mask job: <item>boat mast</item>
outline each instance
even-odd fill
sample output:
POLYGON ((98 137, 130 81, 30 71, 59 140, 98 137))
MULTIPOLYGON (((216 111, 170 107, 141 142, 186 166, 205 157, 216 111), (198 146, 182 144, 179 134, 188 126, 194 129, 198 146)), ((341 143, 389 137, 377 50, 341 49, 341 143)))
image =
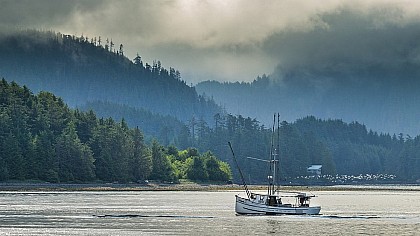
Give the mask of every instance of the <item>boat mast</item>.
POLYGON ((277 113, 277 147, 276 154, 277 156, 275 161, 277 161, 276 170, 276 176, 277 178, 275 179, 277 187, 277 191, 279 190, 280 184, 280 177, 279 173, 280 163, 280 115, 281 114, 277 113))
POLYGON ((273 125, 272 129, 271 144, 270 153, 270 157, 269 170, 270 168, 268 179, 268 195, 273 195, 274 193, 274 182, 276 178, 275 175, 275 160, 274 139, 276 119, 276 114, 274 114, 273 125))
POLYGON ((250 198, 251 200, 251 195, 249 191, 246 183, 242 172, 236 159, 232 146, 230 142, 228 142, 228 144, 231 150, 233 158, 237 168, 238 168, 238 170, 240 174, 241 179, 247 195, 249 200, 250 198))
POLYGON ((269 163, 270 167, 270 174, 268 177, 268 195, 274 195, 276 191, 276 188, 279 189, 279 157, 278 159, 280 147, 279 143, 280 137, 280 116, 279 112, 274 114, 271 142, 270 157, 269 163), (277 138, 275 137, 276 131, 276 122, 277 124, 277 138), (276 141, 277 143, 276 148, 274 147, 275 143, 276 141))

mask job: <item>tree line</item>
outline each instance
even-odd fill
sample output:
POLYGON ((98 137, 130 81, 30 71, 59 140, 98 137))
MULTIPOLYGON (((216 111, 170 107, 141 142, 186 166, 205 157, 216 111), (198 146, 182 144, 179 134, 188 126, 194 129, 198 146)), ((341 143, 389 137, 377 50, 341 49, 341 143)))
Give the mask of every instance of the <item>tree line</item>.
MULTIPOLYGON (((271 147, 272 127, 266 127, 262 125, 255 119, 239 115, 225 114, 216 114, 214 117, 214 123, 211 127, 202 119, 189 122, 189 128, 185 131, 188 138, 183 138, 184 134, 180 133, 179 145, 194 145, 201 150, 210 150, 233 167, 233 161, 231 152, 227 144, 229 140, 232 144, 240 166, 245 175, 247 182, 254 183, 265 183, 267 179, 268 169, 269 167, 267 163, 256 161, 255 158, 269 160, 271 147)), ((279 155, 280 162, 279 165, 280 176, 281 180, 289 179, 298 176, 307 174, 306 168, 312 164, 322 164, 324 173, 329 174, 336 174, 336 168, 331 151, 326 145, 314 136, 308 135, 304 135, 292 124, 286 122, 282 122, 280 128, 279 155)), ((240 179, 238 169, 233 169, 233 173, 236 180, 240 179)), ((273 144, 276 149, 278 144, 273 144)))
MULTIPOLYGON (((419 146, 419 137, 412 137, 408 135, 398 134, 378 133, 368 129, 365 125, 355 122, 347 123, 338 119, 322 120, 309 115, 292 123, 282 122, 280 129, 280 170, 282 180, 290 180, 307 174, 306 168, 314 163, 323 165, 323 174, 334 175, 387 174, 396 175, 398 181, 414 181, 420 178, 416 171, 420 166, 420 157, 417 153, 419 146)), ((269 159, 270 147, 271 127, 264 126, 257 119, 224 113, 216 113, 210 125, 203 119, 192 116, 186 124, 174 123, 167 117, 151 115, 149 120, 145 125, 162 129, 171 132, 170 140, 166 137, 167 132, 159 132, 158 136, 145 133, 148 137, 155 137, 166 145, 172 144, 181 149, 186 149, 193 146, 202 151, 210 150, 221 159, 233 166, 231 154, 227 145, 228 140, 232 142, 239 161, 248 181, 252 183, 261 183, 266 181, 267 165, 247 158, 248 157, 269 159)), ((110 109, 103 109, 107 106, 93 104, 91 108, 101 110, 103 116, 122 117, 143 117, 142 112, 131 109, 119 109, 117 105, 110 105, 110 109)), ((131 125, 141 124, 137 119, 130 119, 131 125)), ((233 171, 235 179, 239 179, 236 167, 233 171)))
MULTIPOLYGON (((307 167, 314 164, 321 164, 323 175, 350 175, 373 174, 388 174, 397 176, 397 181, 415 181, 420 179, 420 151, 420 136, 412 137, 408 135, 398 134, 378 133, 367 129, 365 125, 356 122, 346 123, 338 119, 319 120, 313 116, 308 116, 291 123, 283 121, 280 127, 279 160, 280 158, 280 178, 284 181, 292 180, 302 176, 308 175, 307 167)), ((255 183, 267 182, 268 165, 249 158, 269 159, 270 151, 270 141, 272 133, 272 127, 266 127, 262 125, 255 119, 239 115, 225 114, 215 114, 213 125, 208 125, 203 119, 191 120, 185 134, 180 133, 179 144, 188 146, 193 144, 201 150, 210 150, 223 160, 233 165, 230 151, 226 144, 231 141, 235 150, 238 160, 248 182, 255 183), (181 142, 184 139, 186 143, 181 142)), ((233 170, 235 180, 240 179, 237 170, 233 170)))
POLYGON ((52 182, 89 182, 93 181, 110 182, 131 182, 149 179, 174 182, 181 178, 187 178, 195 180, 204 180, 225 181, 231 178, 230 168, 227 163, 220 161, 211 151, 201 154, 194 148, 179 150, 173 146, 163 147, 157 140, 147 145, 142 132, 138 127, 131 129, 123 118, 120 123, 110 118, 98 118, 92 110, 86 112, 70 109, 62 99, 51 93, 41 92, 36 96, 25 86, 21 87, 15 82, 8 83, 4 78, 0 83, 0 180, 38 180, 52 182))
MULTIPOLYGON (((414 181, 420 178, 416 171, 420 166, 420 157, 417 153, 419 146, 419 137, 412 137, 401 133, 397 134, 380 133, 368 130, 366 126, 357 122, 347 123, 338 119, 322 120, 309 115, 292 123, 282 122, 280 129, 280 170, 282 180, 290 180, 307 174, 306 168, 314 163, 323 165, 323 174, 337 175, 384 174, 396 175, 399 181, 414 181)), ((233 160, 227 142, 232 142, 239 161, 248 181, 252 183, 261 183, 266 181, 267 165, 248 158, 249 157, 268 159, 270 154, 271 127, 264 126, 257 119, 224 113, 217 113, 209 125, 203 118, 191 117, 186 124, 174 123, 171 120, 152 115, 150 121, 160 121, 152 127, 168 127, 172 134, 170 139, 163 135, 154 136, 146 133, 149 137, 155 137, 161 142, 174 145, 182 150, 192 146, 201 151, 210 150, 222 160, 233 166, 233 160)), ((91 106, 94 110, 99 109, 103 112, 102 115, 114 117, 116 111, 125 111, 121 109, 114 109, 115 103, 112 109, 105 110, 103 106, 91 106)), ((121 113, 117 118, 124 117, 142 117, 142 113, 134 110, 129 110, 121 113)), ((237 181, 239 177, 236 167, 233 171, 234 177, 237 181)), ((130 123, 134 125, 141 124, 134 119, 130 123)))
MULTIPOLYGON (((70 109, 62 99, 50 93, 42 92, 35 96, 26 86, 21 87, 14 82, 8 83, 4 78, 1 82, 0 113, 0 180, 14 180, 37 179, 52 182, 81 182, 85 181, 126 182, 148 179, 154 179, 171 182, 186 178, 197 180, 217 180, 224 181, 232 177, 238 181, 238 171, 234 169, 230 172, 229 164, 233 164, 231 154, 226 142, 231 141, 248 183, 261 183, 266 181, 267 165, 248 158, 269 158, 270 149, 271 127, 266 127, 254 119, 237 115, 219 113, 214 116, 212 125, 208 125, 204 119, 191 118, 187 124, 179 126, 168 143, 161 146, 163 136, 154 141, 145 141, 143 132, 135 125, 136 121, 129 125, 124 118, 119 123, 111 118, 100 118, 91 110, 83 111, 70 109)), ((392 174, 402 181, 414 181, 420 178, 418 170, 420 166, 420 138, 401 134, 393 135, 375 132, 367 129, 365 125, 356 122, 346 123, 341 120, 323 120, 310 116, 297 120, 292 123, 282 122, 280 128, 280 179, 289 180, 306 174, 306 168, 313 164, 323 164, 323 173, 332 175, 392 174)), ((161 124, 165 124, 165 117, 159 116, 161 124)), ((131 110, 132 116, 136 116, 135 110, 131 110)))
POLYGON ((329 73, 325 71, 312 74, 302 68, 296 68, 293 72, 285 73, 279 71, 269 76, 262 75, 251 82, 229 82, 205 81, 198 83, 195 87, 199 94, 205 93, 228 110, 244 116, 254 117, 265 124, 269 124, 271 114, 275 111, 281 112, 283 119, 291 122, 309 115, 324 119, 339 118, 349 122, 354 121, 362 122, 371 129, 393 134, 403 132, 414 136, 420 134, 420 127, 417 119, 420 115, 420 110, 416 103, 420 98, 419 92, 420 86, 420 80, 414 78, 419 78, 420 70, 416 66, 409 70, 403 66, 399 67, 383 68, 373 66, 369 70, 338 71, 329 73), (400 81, 411 81, 404 83, 400 81))

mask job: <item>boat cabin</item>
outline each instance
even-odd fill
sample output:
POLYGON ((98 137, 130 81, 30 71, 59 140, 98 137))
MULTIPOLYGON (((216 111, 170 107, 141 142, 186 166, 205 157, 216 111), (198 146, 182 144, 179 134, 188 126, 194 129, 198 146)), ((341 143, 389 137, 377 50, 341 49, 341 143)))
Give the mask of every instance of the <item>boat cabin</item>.
POLYGON ((269 206, 278 206, 282 205, 282 202, 280 197, 276 195, 263 195, 252 193, 251 194, 251 200, 255 202, 262 203, 263 203, 269 206))
POLYGON ((281 197, 277 195, 271 195, 259 194, 251 193, 250 198, 251 201, 269 206, 292 206, 292 205, 296 207, 309 207, 311 196, 308 196, 304 193, 298 193, 297 195, 291 196, 289 197, 294 197, 296 200, 295 204, 287 204, 283 203, 281 197))
POLYGON ((270 206, 278 206, 282 205, 282 202, 280 197, 279 196, 271 195, 269 196, 268 197, 267 205, 270 206))
POLYGON ((307 196, 304 194, 300 194, 297 196, 299 203, 299 207, 309 207, 310 198, 312 197, 307 196))

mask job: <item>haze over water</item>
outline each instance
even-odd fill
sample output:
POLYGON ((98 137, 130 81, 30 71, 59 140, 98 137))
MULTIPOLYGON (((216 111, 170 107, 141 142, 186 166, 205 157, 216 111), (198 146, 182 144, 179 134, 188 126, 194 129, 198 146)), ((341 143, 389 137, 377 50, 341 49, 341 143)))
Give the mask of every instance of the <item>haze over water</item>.
POLYGON ((204 192, 185 192, 181 191, 169 192, 165 191, 91 192, 0 192, 0 235, 163 235, 264 235, 271 234, 294 235, 420 235, 420 191, 416 191, 394 190, 326 191, 312 192, 319 197, 313 199, 312 205, 322 205, 321 216, 236 216, 234 210, 234 195, 242 191, 204 192))

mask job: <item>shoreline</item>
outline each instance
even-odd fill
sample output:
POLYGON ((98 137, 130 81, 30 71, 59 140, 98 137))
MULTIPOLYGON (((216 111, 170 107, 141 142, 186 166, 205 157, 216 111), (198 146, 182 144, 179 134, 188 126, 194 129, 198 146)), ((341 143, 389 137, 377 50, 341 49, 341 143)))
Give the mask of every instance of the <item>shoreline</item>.
MULTIPOLYGON (((234 184, 216 184, 194 183, 168 184, 114 184, 100 184, 96 183, 78 184, 64 183, 66 184, 40 183, 0 183, 0 192, 5 191, 23 192, 28 191, 32 191, 39 192, 43 191, 47 192, 52 191, 104 191, 206 191, 210 192, 215 191, 243 191, 242 185, 234 184)), ((325 186, 321 185, 305 186, 281 186, 280 191, 300 191, 304 192, 319 191, 420 191, 420 185, 400 185, 381 184, 377 185, 329 185, 325 186)), ((253 191, 265 191, 268 186, 262 185, 248 185, 248 188, 253 191)))

